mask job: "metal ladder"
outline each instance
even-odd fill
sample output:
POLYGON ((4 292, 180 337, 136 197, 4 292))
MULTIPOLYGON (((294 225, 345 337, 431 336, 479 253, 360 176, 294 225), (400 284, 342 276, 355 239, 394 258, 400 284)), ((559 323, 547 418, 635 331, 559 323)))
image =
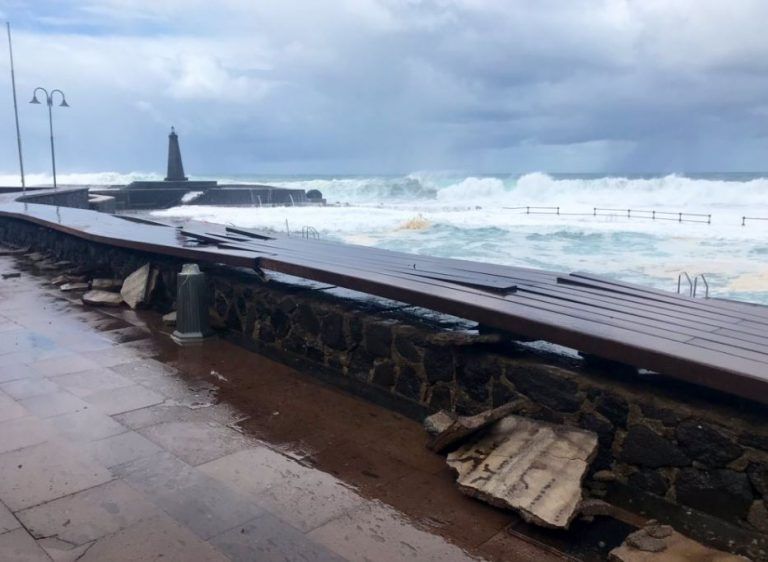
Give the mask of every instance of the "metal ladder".
POLYGON ((699 286, 699 279, 704 288, 704 298, 709 299, 709 284, 704 274, 697 274, 692 280, 687 272, 681 272, 678 277, 677 286, 677 293, 682 295, 682 284, 684 279, 688 285, 688 297, 697 298, 699 286))

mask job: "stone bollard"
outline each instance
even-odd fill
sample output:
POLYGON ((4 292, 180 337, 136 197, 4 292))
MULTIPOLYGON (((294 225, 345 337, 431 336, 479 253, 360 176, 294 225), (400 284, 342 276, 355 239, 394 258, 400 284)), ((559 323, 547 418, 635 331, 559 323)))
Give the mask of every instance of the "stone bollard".
POLYGON ((199 343, 211 335, 208 320, 208 305, 206 275, 199 270, 198 264, 184 264, 181 272, 178 276, 177 291, 177 309, 176 328, 171 337, 179 344, 199 343))

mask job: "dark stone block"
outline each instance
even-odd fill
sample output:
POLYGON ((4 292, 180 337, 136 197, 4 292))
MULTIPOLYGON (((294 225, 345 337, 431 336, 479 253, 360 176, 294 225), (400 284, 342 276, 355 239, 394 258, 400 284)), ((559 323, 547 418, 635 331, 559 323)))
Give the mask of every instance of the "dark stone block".
POLYGON ((221 292, 217 292, 214 303, 214 307, 218 316, 223 319, 227 317, 229 307, 229 303, 225 297, 221 292))
POLYGON ((425 350, 423 363, 427 379, 431 383, 443 381, 448 382, 453 381, 454 373, 454 362, 453 353, 451 349, 447 347, 430 347, 425 350))
POLYGON ((235 307, 232 307, 229 311, 226 321, 226 326, 230 329, 239 332, 243 332, 243 327, 241 323, 240 317, 237 313, 235 307))
POLYGON ((400 355, 407 360, 415 363, 421 361, 421 354, 418 347, 413 342, 410 338, 399 333, 395 338, 395 348, 400 355))
POLYGON ((507 368, 507 378, 512 381, 518 391, 526 395, 535 402, 546 406, 554 410, 566 412, 576 412, 580 407, 581 403, 578 396, 578 385, 571 380, 554 376, 541 369, 532 368, 528 366, 517 365, 507 368))
POLYGON ((321 323, 322 329, 322 340, 324 344, 334 349, 341 350, 347 348, 343 329, 344 319, 339 313, 333 312, 323 318, 321 323))
POLYGON ((366 349, 372 356, 388 358, 392 356, 392 338, 391 324, 369 323, 365 331, 364 341, 366 349))
POLYGON ((280 301, 279 305, 279 309, 287 315, 291 314, 297 307, 297 304, 294 298, 290 297, 286 297, 280 301))
POLYGON ((305 348, 305 356, 309 359, 317 363, 323 363, 324 359, 324 355, 322 350, 312 345, 307 344, 305 348))
POLYGON ((748 468, 747 472, 751 483, 758 494, 764 497, 768 497, 768 464, 762 464, 752 463, 748 468))
POLYGON ((483 356, 470 356, 464 361, 457 376, 457 384, 462 389, 474 400, 482 403, 486 403, 489 397, 490 385, 492 380, 499 375, 500 369, 497 361, 483 356))
POLYGON ((452 399, 450 387, 443 385, 437 385, 432 388, 429 401, 429 406, 432 411, 444 410, 448 411, 452 411, 452 399))
POLYGON ((768 452, 768 435, 761 434, 750 432, 743 432, 739 437, 739 442, 743 445, 759 449, 768 452))
POLYGON ((682 416, 673 410, 656 406, 650 403, 641 405, 641 410, 644 416, 656 420, 660 421, 667 426, 675 426, 682 420, 682 416))
POLYGON ((501 380, 497 380, 493 383, 491 395, 493 407, 497 407, 516 400, 518 397, 517 393, 508 385, 501 380))
POLYGON ((271 323, 274 329, 274 333, 278 339, 284 338, 290 330, 291 324, 290 319, 282 310, 278 309, 273 311, 271 318, 271 323))
POLYGON ((670 441, 645 426, 633 425, 629 430, 625 438, 620 456, 621 460, 627 463, 644 467, 655 468, 670 466, 688 466, 692 461, 677 447, 670 441))
POLYGON ((387 388, 391 387, 395 381, 395 366, 391 361, 386 361, 375 365, 373 373, 372 383, 387 388))
POLYGON ((598 400, 596 406, 596 410, 616 425, 622 427, 626 426, 629 409, 627 401, 623 398, 614 394, 605 392, 598 400))
POLYGON ((244 297, 241 295, 236 298, 236 306, 238 314, 242 317, 245 317, 247 313, 247 302, 244 297))
POLYGON ((398 366, 399 373, 395 389, 400 394, 417 401, 421 401, 422 385, 422 381, 414 368, 409 365, 403 364, 398 366))
POLYGON ((275 335, 274 330, 271 324, 266 323, 262 323, 259 328, 259 332, 258 336, 260 341, 267 343, 271 343, 275 341, 275 335))
POLYGON ((579 418, 579 426, 584 429, 591 431, 597 434, 600 445, 604 447, 610 447, 614 438, 615 430, 612 424, 607 420, 598 414, 587 412, 581 414, 579 418))
POLYGON ((741 456, 744 449, 735 443, 720 431, 711 425, 698 420, 689 420, 682 423, 677 427, 676 436, 679 445, 688 456, 708 466, 715 467, 722 467, 741 456))
POLYGON ((628 483, 629 481, 630 486, 635 487, 659 496, 664 496, 667 492, 669 486, 666 480, 658 471, 652 470, 641 470, 629 476, 628 483))
POLYGON ((296 311, 295 320, 298 324, 306 333, 314 335, 318 334, 320 331, 320 323, 316 316, 312 307, 306 304, 299 304, 296 311))
POLYGON ((357 315, 354 315, 349 318, 349 334, 353 345, 357 345, 362 342, 363 336, 363 322, 361 317, 357 315))
POLYGON ((355 375, 364 374, 366 377, 374 366, 375 358, 366 353, 363 349, 359 348, 352 351, 349 355, 349 372, 355 375))
POLYGON ((724 469, 718 469, 706 471, 690 468, 681 470, 677 478, 676 485, 677 502, 726 519, 736 520, 745 518, 753 500, 753 494, 746 474, 724 469))

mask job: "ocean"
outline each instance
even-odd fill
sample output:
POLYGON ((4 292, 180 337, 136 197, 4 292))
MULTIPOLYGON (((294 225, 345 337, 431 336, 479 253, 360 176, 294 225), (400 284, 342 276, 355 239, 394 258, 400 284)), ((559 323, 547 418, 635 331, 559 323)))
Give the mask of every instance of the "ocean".
MULTIPOLYGON (((519 175, 469 175, 450 173, 414 173, 403 176, 342 176, 330 177, 234 175, 207 176, 194 179, 218 179, 223 183, 265 183, 278 186, 320 190, 329 203, 326 207, 253 208, 196 206, 193 199, 187 205, 151 213, 158 218, 175 219, 189 218, 217 223, 300 233, 303 227, 313 226, 325 239, 408 252, 568 272, 587 271, 675 292, 681 272, 706 275, 711 296, 737 299, 768 304, 768 219, 768 205, 768 175, 742 174, 601 176, 534 173, 519 175)), ((137 179, 162 179, 149 174, 75 174, 61 177, 60 183, 85 184, 123 183, 137 179)))

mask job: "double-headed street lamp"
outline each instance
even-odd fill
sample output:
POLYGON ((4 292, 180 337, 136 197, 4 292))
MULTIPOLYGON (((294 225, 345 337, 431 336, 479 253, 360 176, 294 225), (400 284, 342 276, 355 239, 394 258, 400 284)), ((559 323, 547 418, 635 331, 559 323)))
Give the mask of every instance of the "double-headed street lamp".
POLYGON ((49 118, 50 140, 52 164, 53 176, 53 183, 54 189, 57 189, 56 169, 54 143, 53 127, 52 122, 52 110, 54 94, 58 93, 60 95, 61 99, 60 107, 69 107, 66 101, 64 93, 58 89, 51 90, 50 95, 45 88, 37 87, 33 92, 33 97, 30 103, 33 104, 41 104, 37 97, 37 92, 41 91, 45 94, 45 98, 48 108, 49 118))

